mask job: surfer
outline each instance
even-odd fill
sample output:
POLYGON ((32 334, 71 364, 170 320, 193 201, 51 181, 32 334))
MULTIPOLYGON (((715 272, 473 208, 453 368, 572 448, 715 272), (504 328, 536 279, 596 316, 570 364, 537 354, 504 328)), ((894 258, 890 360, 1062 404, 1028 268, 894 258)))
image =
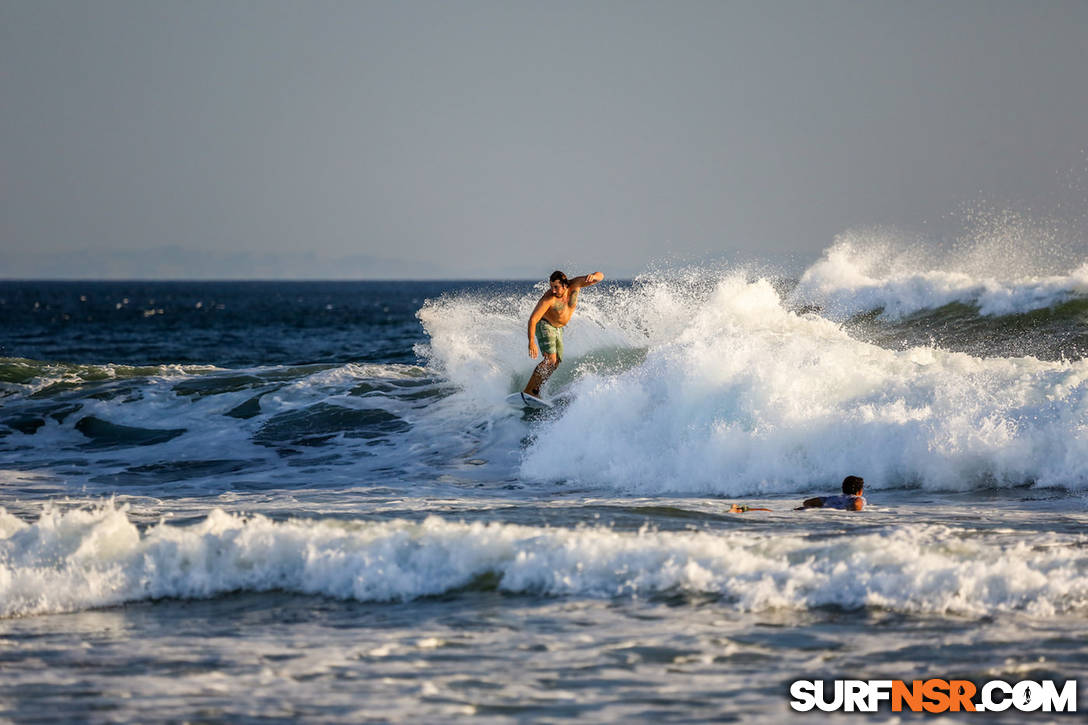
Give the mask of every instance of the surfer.
POLYGON ((863 494, 864 478, 857 476, 847 476, 842 483, 842 495, 827 496, 810 498, 803 501, 802 506, 794 510, 802 510, 808 508, 830 508, 853 511, 861 511, 866 503, 863 494))
POLYGON ((563 272, 555 270, 550 277, 550 288, 539 300, 530 317, 528 325, 528 342, 529 356, 535 360, 541 353, 543 358, 534 371, 523 393, 539 398, 541 387, 562 361, 563 345, 562 329, 570 320, 576 308, 579 289, 599 283, 605 277, 602 273, 596 272, 569 280, 563 272))

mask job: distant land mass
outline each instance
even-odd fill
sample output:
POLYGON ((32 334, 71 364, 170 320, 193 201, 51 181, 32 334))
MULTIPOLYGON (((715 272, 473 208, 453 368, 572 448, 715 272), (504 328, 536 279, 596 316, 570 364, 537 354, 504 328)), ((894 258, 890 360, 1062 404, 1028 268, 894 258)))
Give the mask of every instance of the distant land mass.
POLYGON ((134 250, 100 250, 82 249, 60 252, 24 252, 0 250, 0 278, 11 279, 304 279, 430 279, 450 277, 453 271, 428 262, 416 262, 364 254, 329 256, 311 252, 224 252, 189 249, 174 245, 134 250))
POLYGON ((551 259, 528 259, 522 264, 495 267, 491 260, 464 263, 455 267, 426 261, 414 261, 368 254, 324 255, 311 251, 289 252, 235 252, 192 249, 174 244, 135 250, 108 249, 100 250, 82 249, 52 252, 9 250, 0 249, 0 279, 44 280, 89 279, 106 280, 189 280, 261 279, 314 280, 410 279, 545 279, 556 267, 574 275, 601 270, 611 279, 633 278, 638 271, 578 260, 572 263, 551 259))

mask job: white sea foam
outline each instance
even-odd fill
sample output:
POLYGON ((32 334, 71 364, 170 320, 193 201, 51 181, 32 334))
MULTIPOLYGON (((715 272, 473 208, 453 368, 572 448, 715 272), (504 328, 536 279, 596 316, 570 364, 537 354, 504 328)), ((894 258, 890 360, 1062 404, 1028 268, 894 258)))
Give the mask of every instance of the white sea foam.
POLYGON ((920 248, 898 250, 892 245, 859 240, 847 235, 826 251, 822 259, 806 270, 790 297, 794 304, 819 305, 825 315, 839 320, 880 309, 886 319, 899 319, 924 310, 936 309, 954 302, 977 307, 980 314, 991 316, 1018 314, 1055 306, 1079 298, 1088 298, 1088 260, 1056 274, 995 273, 990 269, 980 271, 969 264, 957 264, 940 255, 927 256, 920 248))
POLYGON ((623 532, 600 527, 548 528, 496 523, 462 523, 431 517, 422 522, 272 521, 258 516, 246 518, 215 510, 202 522, 187 526, 160 524, 141 533, 122 509, 108 505, 92 510, 46 509, 37 523, 27 524, 0 512, 0 615, 17 616, 76 610, 165 597, 195 598, 235 591, 288 591, 364 601, 404 600, 443 593, 489 581, 503 591, 561 596, 610 597, 685 592, 719 595, 739 609, 838 607, 881 607, 897 611, 980 615, 1015 611, 1043 617, 1082 609, 1088 605, 1088 553, 1086 537, 1057 536, 1018 541, 963 536, 963 532, 947 526, 906 524, 875 533, 825 539, 744 532, 623 532))
MULTIPOLYGON (((457 405, 491 411, 507 394, 523 387, 539 359, 533 360, 528 354, 527 319, 543 291, 542 287, 526 294, 512 295, 480 293, 452 295, 429 301, 417 314, 431 341, 430 345, 418 347, 417 352, 427 359, 432 369, 444 374, 467 394, 458 398, 457 405)), ((627 304, 631 292, 614 290, 602 295, 599 287, 582 292, 577 313, 564 331, 564 361, 553 379, 561 386, 572 379, 575 362, 596 351, 607 349, 624 350, 646 344, 646 328, 639 329, 631 313, 641 308, 655 313, 657 330, 676 317, 666 306, 677 301, 671 296, 650 305, 627 304)))

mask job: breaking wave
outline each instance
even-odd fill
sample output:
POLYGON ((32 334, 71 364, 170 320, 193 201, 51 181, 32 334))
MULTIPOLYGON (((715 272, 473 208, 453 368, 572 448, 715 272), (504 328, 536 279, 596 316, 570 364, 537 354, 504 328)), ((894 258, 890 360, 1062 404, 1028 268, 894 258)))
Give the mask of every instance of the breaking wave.
POLYGON ((962 531, 939 525, 901 525, 880 532, 825 539, 741 532, 624 532, 601 527, 549 528, 499 523, 459 523, 432 516, 419 523, 310 520, 273 521, 259 516, 245 517, 214 510, 203 521, 185 527, 161 523, 142 532, 129 519, 124 508, 108 504, 98 508, 66 511, 48 507, 32 525, 0 512, 0 615, 6 617, 79 610, 161 598, 202 598, 233 592, 283 591, 373 602, 397 601, 467 590, 488 590, 549 596, 636 597, 690 593, 712 595, 741 610, 873 607, 903 612, 981 615, 1014 611, 1042 617, 1084 609, 1088 602, 1088 541, 1085 537, 1053 534, 1045 541, 964 537, 962 531))
POLYGON ((864 313, 879 313, 884 319, 897 320, 927 310, 934 310, 956 303, 973 307, 982 316, 1010 316, 1058 306, 1073 301, 1088 301, 1088 255, 1065 265, 1066 269, 1048 274, 1024 271, 1016 267, 997 269, 950 261, 947 256, 925 251, 921 248, 899 250, 888 244, 865 242, 846 236, 826 251, 822 259, 805 271, 790 297, 795 304, 819 307, 826 316, 841 320, 864 313))

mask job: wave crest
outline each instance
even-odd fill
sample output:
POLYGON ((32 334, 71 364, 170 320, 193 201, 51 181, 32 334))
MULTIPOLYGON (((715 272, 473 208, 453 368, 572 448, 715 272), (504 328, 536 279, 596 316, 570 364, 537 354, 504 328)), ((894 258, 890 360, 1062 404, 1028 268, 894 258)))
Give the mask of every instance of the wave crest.
POLYGON ((878 607, 897 611, 978 615, 1012 611, 1044 617, 1088 607, 1088 538, 1067 536, 1044 545, 962 537, 962 532, 946 526, 902 525, 880 532, 814 541, 810 537, 739 532, 624 532, 601 527, 549 528, 497 523, 459 523, 432 516, 422 522, 273 521, 259 516, 243 517, 214 510, 203 522, 183 527, 162 523, 141 533, 129 520, 124 509, 108 505, 92 510, 46 510, 34 525, 0 512, 0 615, 7 617, 76 610, 165 597, 198 598, 238 591, 285 591, 367 601, 398 601, 474 588, 559 596, 611 597, 686 592, 715 595, 741 610, 878 607))
MULTIPOLYGON (((841 320, 861 314, 879 311, 885 319, 898 320, 925 310, 931 310, 958 303, 975 307, 983 316, 1008 316, 1061 305, 1073 300, 1088 299, 1088 259, 1059 273, 1042 275, 1007 272, 1003 275, 977 271, 923 247, 900 248, 891 242, 866 236, 844 235, 824 254, 823 258, 805 271, 790 297, 794 305, 819 306, 827 316, 841 320)), ((967 257, 974 260, 976 253, 967 257)))

